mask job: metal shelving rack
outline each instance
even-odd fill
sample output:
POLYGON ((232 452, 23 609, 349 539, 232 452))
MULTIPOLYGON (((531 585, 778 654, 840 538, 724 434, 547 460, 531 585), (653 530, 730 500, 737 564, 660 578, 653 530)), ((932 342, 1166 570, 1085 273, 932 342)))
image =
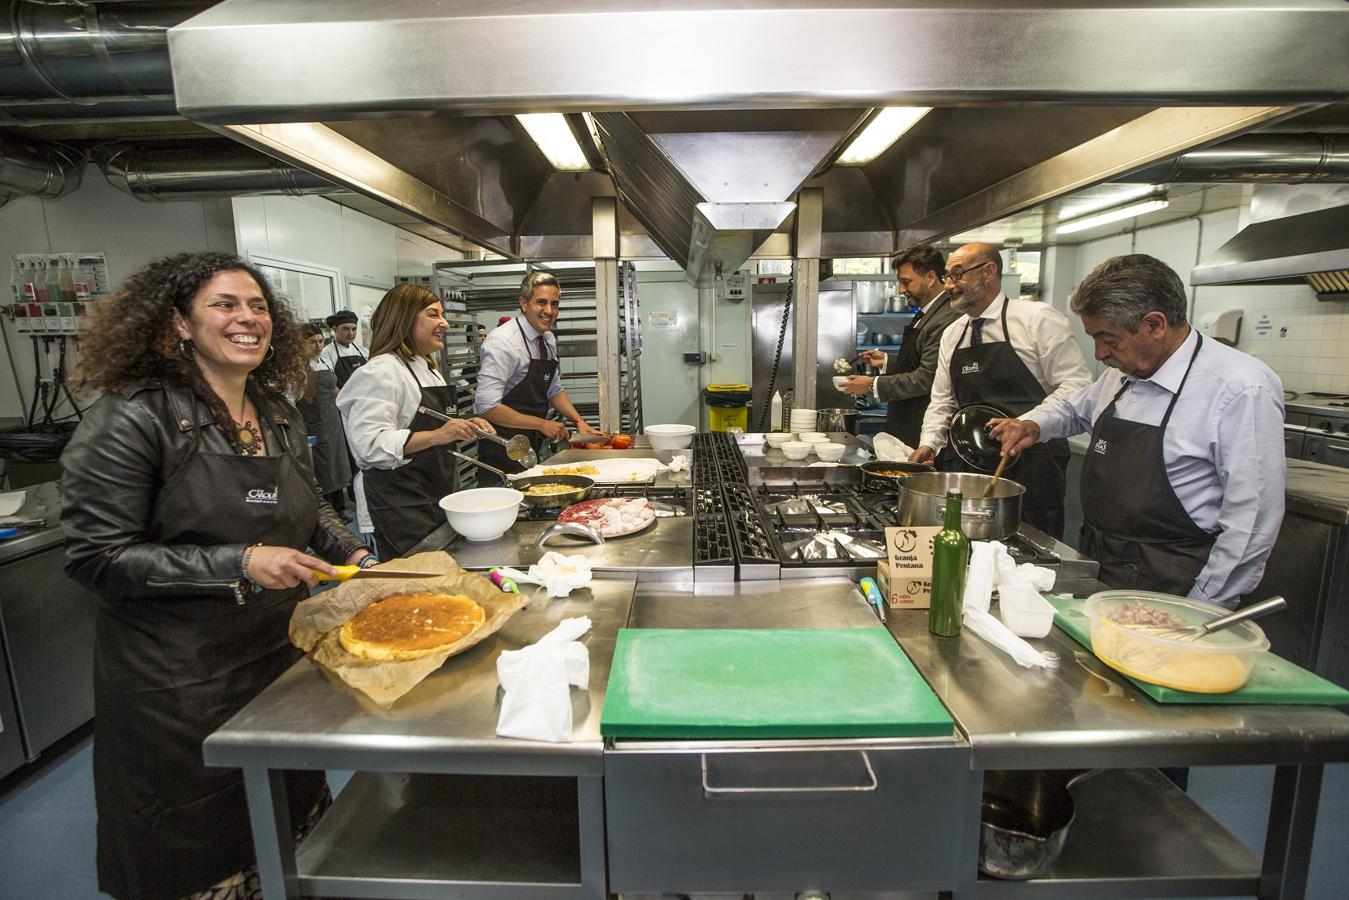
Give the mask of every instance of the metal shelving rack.
POLYGON ((642 347, 640 299, 637 290, 636 268, 630 263, 621 263, 618 268, 619 304, 619 326, 621 355, 620 364, 620 429, 634 435, 640 432, 644 425, 641 399, 641 372, 640 362, 642 347))

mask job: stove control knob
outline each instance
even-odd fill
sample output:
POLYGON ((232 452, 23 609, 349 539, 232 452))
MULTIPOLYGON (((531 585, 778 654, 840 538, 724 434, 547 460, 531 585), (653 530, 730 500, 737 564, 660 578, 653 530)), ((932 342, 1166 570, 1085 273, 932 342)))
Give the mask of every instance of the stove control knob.
POLYGON ((1328 433, 1333 433, 1334 429, 1332 422, 1328 420, 1319 420, 1312 426, 1316 429, 1324 431, 1328 433))

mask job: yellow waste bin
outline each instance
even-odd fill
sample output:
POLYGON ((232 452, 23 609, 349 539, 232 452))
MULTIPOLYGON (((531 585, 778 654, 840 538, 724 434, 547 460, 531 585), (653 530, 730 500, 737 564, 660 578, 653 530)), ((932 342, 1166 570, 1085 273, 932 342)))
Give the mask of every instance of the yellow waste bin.
POLYGON ((747 384, 718 384, 705 387, 703 391, 704 400, 708 407, 710 430, 724 432, 736 426, 743 431, 748 428, 748 409, 751 399, 751 391, 747 384))

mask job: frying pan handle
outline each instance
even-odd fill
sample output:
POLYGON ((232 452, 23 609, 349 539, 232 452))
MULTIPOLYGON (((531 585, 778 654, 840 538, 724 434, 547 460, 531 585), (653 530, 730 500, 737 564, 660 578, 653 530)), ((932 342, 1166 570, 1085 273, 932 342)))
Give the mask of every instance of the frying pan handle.
POLYGON ((597 545, 604 545, 604 538, 594 529, 581 523, 558 523, 551 526, 542 533, 536 541, 536 547, 543 548, 553 537, 561 535, 571 535, 585 538, 597 545))
POLYGON ((501 470, 477 459, 456 451, 450 451, 452 456, 460 459, 487 470, 502 478, 504 483, 509 485, 511 477, 501 470))
POLYGON ((708 753, 700 753, 702 786, 705 796, 784 794, 823 794, 872 792, 878 789, 878 781, 867 751, 858 751, 866 771, 870 783, 859 785, 769 786, 714 786, 709 783, 708 753))

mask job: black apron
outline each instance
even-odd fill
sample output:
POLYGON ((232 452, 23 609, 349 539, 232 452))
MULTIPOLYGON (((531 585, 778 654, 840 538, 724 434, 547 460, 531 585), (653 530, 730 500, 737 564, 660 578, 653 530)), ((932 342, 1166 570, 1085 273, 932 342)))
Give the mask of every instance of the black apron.
POLYGON ((316 440, 311 444, 314 473, 322 494, 327 495, 345 490, 352 480, 341 416, 335 404, 337 387, 335 373, 330 369, 314 370, 315 380, 314 401, 306 403, 302 398, 295 403, 304 419, 309 435, 316 440))
MULTIPOLYGON (((455 491, 455 464, 448 447, 432 446, 412 455, 409 463, 394 469, 363 468, 363 489, 381 559, 387 560, 403 556, 445 521, 445 515, 439 506, 439 499, 455 491)), ((421 386, 410 365, 404 360, 410 375, 420 388, 420 405, 453 416, 457 415, 456 389, 449 385, 421 386)), ((418 411, 408 427, 412 433, 437 429, 445 423, 418 411)))
MULTIPOLYGON (((238 770, 204 767, 201 742, 301 657, 288 640, 288 623, 295 604, 307 594, 303 587, 254 592, 240 605, 232 597, 164 596, 109 599, 99 603, 95 647, 95 729, 94 760, 99 888, 121 900, 176 898, 205 888, 252 864, 254 856, 242 777, 238 770)), ((241 543, 306 548, 318 521, 318 501, 311 483, 290 452, 285 427, 263 420, 276 455, 254 457, 203 451, 198 430, 195 447, 165 481, 156 501, 148 539, 159 544, 210 545, 241 543)), ((320 796, 323 771, 288 773, 292 820, 299 823, 320 796)), ((254 398, 261 418, 266 405, 254 398)))
MULTIPOLYGON (((339 351, 335 356, 335 362, 333 369, 336 379, 337 388, 343 387, 355 371, 367 362, 367 358, 357 350, 355 355, 341 355, 339 351)), ((351 347, 355 348, 354 342, 351 347)))
MULTIPOLYGON (((922 422, 930 402, 930 395, 888 400, 885 432, 898 438, 909 446, 915 447, 919 446, 922 422)), ((893 371, 887 366, 887 375, 897 375, 917 369, 920 363, 918 336, 922 329, 922 320, 938 311, 941 305, 950 302, 944 291, 931 305, 929 311, 921 313, 905 328, 893 371)))
MULTIPOLYGON (((1048 394, 1016 353, 1010 341, 1007 320, 1010 297, 1004 304, 1001 317, 1003 340, 995 342, 983 341, 979 346, 957 349, 952 353, 949 372, 958 408, 980 403, 997 407, 1011 417, 1020 417, 1044 401, 1048 394)), ((1015 471, 1009 471, 1006 476, 1027 488, 1022 500, 1022 520, 1059 540, 1064 532, 1064 502, 1070 449, 1064 439, 1034 445, 1021 453, 1015 471)), ((938 459, 938 468, 944 471, 981 471, 963 462, 948 444, 938 459)), ((970 328, 967 320, 957 348, 970 328)))
POLYGON ((1163 443, 1170 416, 1202 344, 1200 337, 1179 388, 1171 400, 1159 426, 1125 420, 1115 415, 1116 403, 1130 384, 1125 382, 1096 422, 1082 468, 1081 485, 1084 524, 1081 531, 1082 553, 1100 562, 1099 580, 1112 588, 1147 590, 1186 596, 1206 563, 1218 535, 1205 532, 1194 523, 1174 492, 1166 472, 1163 443))
MULTIPOLYGON (((515 323, 531 360, 523 380, 502 397, 501 404, 523 414, 544 418, 550 410, 547 390, 559 365, 557 360, 536 358, 517 318, 515 323)), ((494 442, 478 441, 478 459, 507 472, 520 471, 522 466, 508 458, 504 447, 494 442)), ((539 458, 544 459, 544 435, 536 430, 520 430, 497 426, 498 436, 508 439, 520 434, 526 435, 539 458)), ((477 474, 479 485, 500 485, 501 479, 485 470, 479 470, 477 474)))

